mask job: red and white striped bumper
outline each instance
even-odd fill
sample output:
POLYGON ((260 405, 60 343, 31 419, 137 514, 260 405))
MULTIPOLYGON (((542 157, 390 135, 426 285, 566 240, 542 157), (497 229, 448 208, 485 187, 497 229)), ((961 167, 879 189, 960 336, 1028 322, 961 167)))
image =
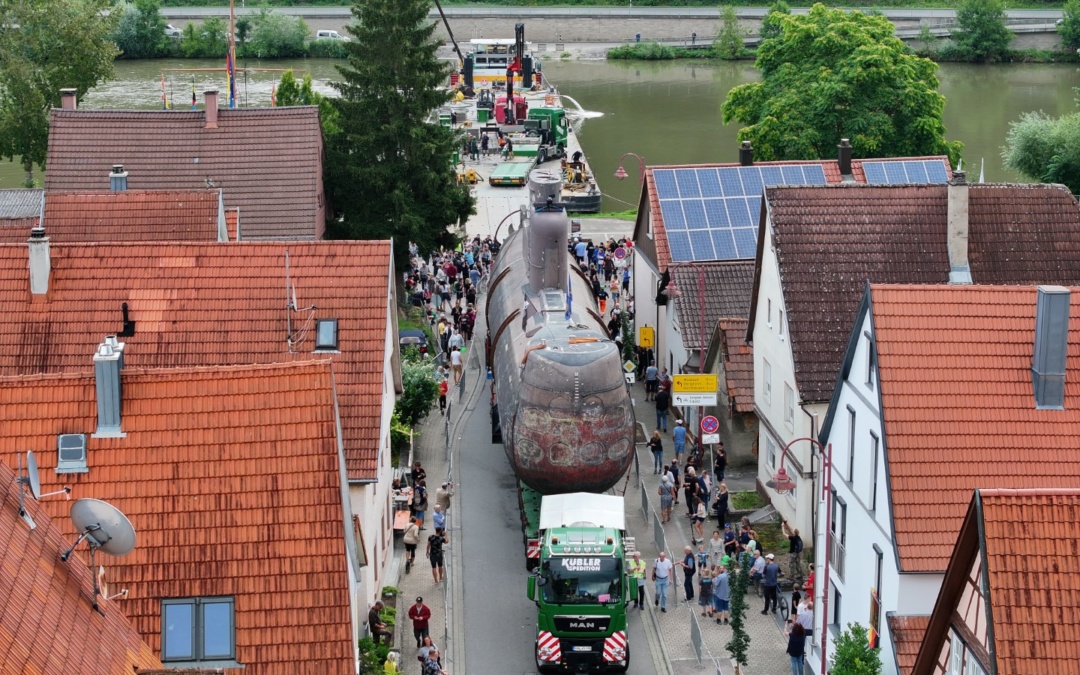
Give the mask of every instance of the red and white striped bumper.
POLYGON ((622 631, 617 631, 605 639, 604 643, 603 658, 605 662, 624 662, 627 658, 627 644, 626 633, 622 631))
POLYGON ((560 643, 559 639, 547 631, 540 631, 538 635, 537 644, 537 660, 542 663, 560 663, 562 659, 560 643))

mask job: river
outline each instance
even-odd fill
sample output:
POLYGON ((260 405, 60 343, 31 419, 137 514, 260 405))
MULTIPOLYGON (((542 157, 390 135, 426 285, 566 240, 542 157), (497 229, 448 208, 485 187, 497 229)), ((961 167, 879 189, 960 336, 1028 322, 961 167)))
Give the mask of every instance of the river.
MULTIPOLYGON (((581 141, 606 196, 605 210, 622 210, 636 205, 638 169, 631 158, 625 167, 630 177, 621 183, 612 177, 621 155, 629 151, 644 156, 649 164, 672 164, 737 161, 736 125, 723 126, 719 107, 730 88, 757 78, 751 62, 644 62, 560 61, 548 59, 544 65, 545 75, 588 110, 602 112, 604 116, 585 120, 581 128, 581 141)), ((947 99, 944 117, 948 138, 963 141, 965 163, 973 180, 984 160, 987 181, 1015 181, 1021 178, 1003 169, 999 152, 1010 123, 1025 111, 1040 110, 1056 116, 1076 109, 1074 87, 1080 87, 1080 71, 1072 64, 1017 64, 1001 65, 941 64, 941 91, 947 99)), ((193 74, 199 100, 208 86, 225 87, 220 73, 174 71, 169 68, 208 68, 221 66, 218 62, 190 61, 117 61, 116 78, 89 93, 82 105, 89 108, 155 108, 161 106, 161 78, 164 73, 167 92, 175 109, 190 107, 193 74)), ((241 104, 267 105, 280 72, 257 68, 306 70, 311 73, 318 91, 332 93, 329 82, 337 76, 334 61, 309 59, 292 61, 248 62, 251 72, 239 82, 241 104)), ((22 171, 10 164, 0 164, 0 188, 20 185, 22 171)))

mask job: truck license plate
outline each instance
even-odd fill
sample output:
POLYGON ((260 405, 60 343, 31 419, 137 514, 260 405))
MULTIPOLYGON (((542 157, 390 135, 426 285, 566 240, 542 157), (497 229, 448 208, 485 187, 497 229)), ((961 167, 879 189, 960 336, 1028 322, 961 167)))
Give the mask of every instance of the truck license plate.
POLYGON ((586 645, 584 646, 573 646, 572 651, 577 652, 591 652, 592 650, 591 646, 586 645))

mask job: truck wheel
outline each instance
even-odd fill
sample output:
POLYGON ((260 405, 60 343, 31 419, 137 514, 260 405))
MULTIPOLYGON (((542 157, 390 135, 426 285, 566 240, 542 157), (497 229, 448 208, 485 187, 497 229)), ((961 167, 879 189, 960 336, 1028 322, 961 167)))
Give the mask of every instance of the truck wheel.
POLYGON ((559 143, 556 147, 556 152, 555 157, 561 158, 565 156, 565 148, 559 143))
POLYGON ((537 165, 543 164, 546 160, 546 150, 542 148, 537 151, 537 165))

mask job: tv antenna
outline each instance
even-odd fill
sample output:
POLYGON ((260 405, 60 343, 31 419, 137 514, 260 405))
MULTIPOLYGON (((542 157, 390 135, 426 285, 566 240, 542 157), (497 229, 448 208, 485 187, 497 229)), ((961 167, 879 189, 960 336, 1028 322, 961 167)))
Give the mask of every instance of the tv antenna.
MULTIPOLYGON (((72 505, 70 517, 79 535, 73 545, 59 557, 66 562, 82 540, 87 540, 90 551, 90 568, 95 569, 95 555, 99 549, 109 555, 119 557, 125 556, 133 550, 136 540, 135 530, 125 515, 117 508, 103 501, 83 498, 78 500, 72 505)), ((94 594, 93 607, 98 610, 97 598, 101 593, 98 575, 92 575, 94 582, 94 594)))
POLYGON ((21 455, 18 456, 18 471, 16 481, 20 485, 19 496, 19 514, 31 530, 36 528, 36 524, 25 506, 25 499, 27 488, 36 502, 52 496, 63 494, 70 500, 71 487, 66 486, 58 491, 42 494, 38 467, 33 451, 26 451, 26 470, 24 475, 21 455))
POLYGON ((287 247, 285 253, 286 310, 286 333, 288 349, 291 354, 305 336, 312 321, 317 306, 313 305, 303 308, 299 307, 296 294, 296 287, 291 280, 290 255, 287 247), (302 325, 294 331, 292 315, 294 313, 308 312, 308 316, 302 325))

